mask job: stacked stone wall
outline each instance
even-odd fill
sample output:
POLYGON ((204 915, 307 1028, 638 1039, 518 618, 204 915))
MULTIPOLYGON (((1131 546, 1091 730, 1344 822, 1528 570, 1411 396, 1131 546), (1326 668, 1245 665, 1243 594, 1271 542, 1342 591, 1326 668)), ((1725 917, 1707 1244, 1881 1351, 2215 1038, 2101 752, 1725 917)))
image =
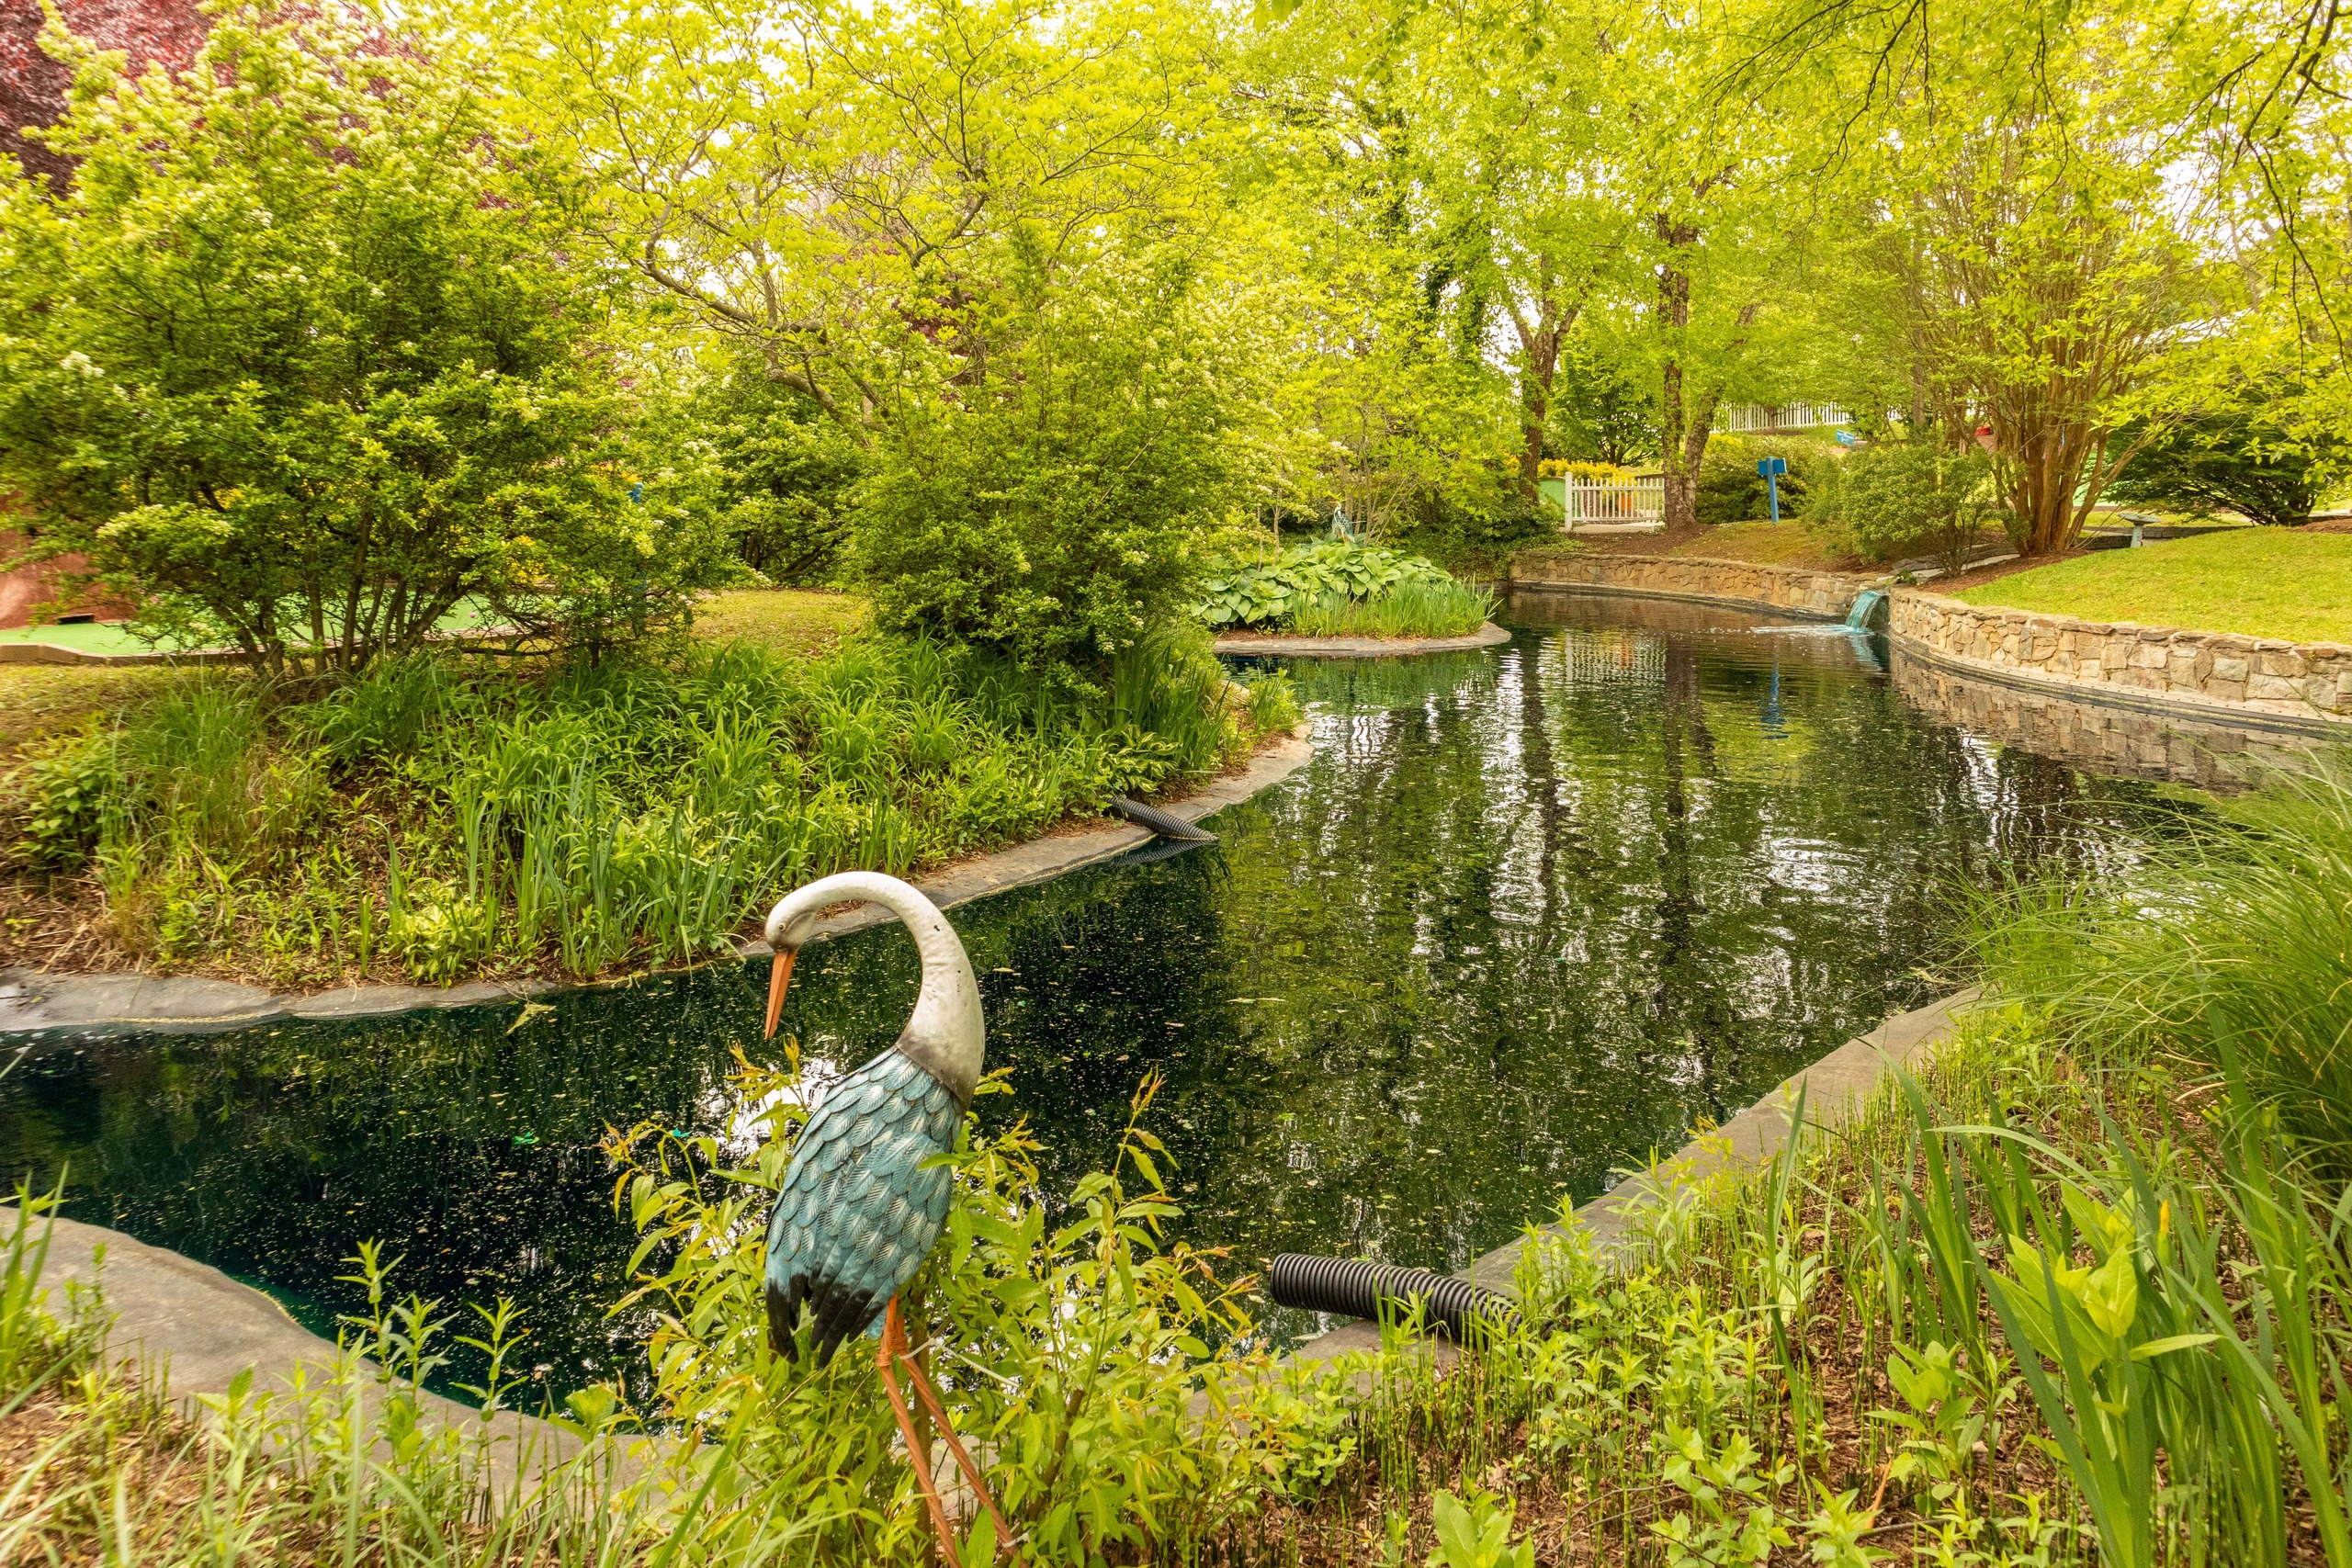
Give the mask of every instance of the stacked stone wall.
POLYGON ((1513 558, 1510 585, 1515 588, 1582 588, 1645 596, 1730 602, 1826 619, 1842 619, 1867 581, 1840 573, 1708 558, 1645 556, 1591 550, 1531 549, 1513 558))
POLYGON ((1974 668, 2066 682, 2114 695, 2134 695, 2158 703, 2256 713, 2288 719, 2352 721, 2352 645, 2307 643, 2120 623, 2096 622, 1972 604, 1918 590, 1900 590, 1891 597, 1889 634, 1905 645, 1974 668))

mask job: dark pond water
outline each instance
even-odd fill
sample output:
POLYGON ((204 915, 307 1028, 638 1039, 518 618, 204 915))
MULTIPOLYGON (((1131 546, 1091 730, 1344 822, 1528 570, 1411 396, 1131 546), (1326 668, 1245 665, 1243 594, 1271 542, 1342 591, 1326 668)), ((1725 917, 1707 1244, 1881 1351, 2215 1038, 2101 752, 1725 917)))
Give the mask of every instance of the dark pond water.
MULTIPOLYGON (((1054 1190, 1100 1161, 1142 1076, 1167 1076, 1154 1124, 1177 1157, 1188 1234, 1253 1269, 1280 1249, 1355 1253, 1450 1270, 1610 1181, 1612 1169, 1682 1143, 1698 1118, 1723 1119, 1850 1033, 1939 992, 1940 913, 1950 886, 2041 860, 2097 863, 2165 833, 2186 806, 2159 785, 2102 778, 1938 722, 1898 694, 1868 642, 1713 609, 1555 596, 1516 604, 1513 641, 1490 652, 1295 670, 1314 715, 1316 760, 1289 782, 1216 818, 1216 847, 1086 871, 956 910, 986 991, 991 1064, 1012 1064, 1015 1094, 983 1101, 993 1117, 1026 1116, 1043 1140, 1054 1190)), ((763 964, 566 997, 523 1022, 515 1007, 194 1037, 44 1040, 0 1084, 0 1171, 72 1175, 70 1212, 209 1261, 271 1290, 318 1328, 356 1303, 342 1261, 361 1238, 382 1238, 410 1288, 448 1301, 518 1297, 550 1386, 633 1373, 644 1324, 608 1315, 631 1245, 597 1141, 605 1128, 650 1119, 745 1145, 729 1054, 759 1055, 763 964)), ((785 1018, 816 1056, 853 1065, 892 1040, 913 995, 912 947, 894 925, 810 950, 785 1018)))

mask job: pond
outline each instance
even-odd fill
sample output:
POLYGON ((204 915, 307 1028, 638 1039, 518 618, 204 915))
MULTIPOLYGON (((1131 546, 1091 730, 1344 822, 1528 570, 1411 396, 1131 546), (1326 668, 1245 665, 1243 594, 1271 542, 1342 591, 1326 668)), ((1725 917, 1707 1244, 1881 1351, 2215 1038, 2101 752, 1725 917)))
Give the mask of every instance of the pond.
MULTIPOLYGON (((1852 1033, 1945 990, 1950 892, 2003 869, 2060 860, 2088 869, 2171 831, 2196 799, 2157 784, 2101 777, 1956 729, 1905 704, 1871 640, 1709 607, 1530 594, 1512 604, 1510 643, 1477 653, 1294 667, 1314 724, 1314 761, 1285 783, 1212 818, 1216 846, 1108 863, 956 909, 985 990, 990 1064, 1012 1066, 1013 1093, 980 1102, 994 1121, 1023 1115, 1044 1143, 1049 1191, 1101 1162, 1147 1072, 1167 1078, 1151 1122, 1176 1157, 1183 1234, 1253 1270, 1277 1250, 1356 1254, 1451 1271, 1739 1108, 1852 1033)), ((613 1315, 631 1244, 599 1137, 644 1120, 745 1145, 729 1054, 775 1055, 759 1037, 764 963, 556 997, 548 1011, 503 1007, 179 1037, 40 1038, 0 1085, 0 1171, 71 1176, 68 1212, 197 1257, 266 1288, 322 1332, 359 1301, 342 1260, 370 1236, 403 1260, 396 1281, 448 1303, 511 1294, 525 1306, 538 1373, 552 1391, 641 1372, 642 1320, 613 1315)), ((811 948, 797 972, 784 1021, 817 1059, 854 1066, 892 1040, 912 998, 913 949, 895 924, 811 948)), ((1278 1338, 1312 1325, 1272 1314, 1278 1338)))

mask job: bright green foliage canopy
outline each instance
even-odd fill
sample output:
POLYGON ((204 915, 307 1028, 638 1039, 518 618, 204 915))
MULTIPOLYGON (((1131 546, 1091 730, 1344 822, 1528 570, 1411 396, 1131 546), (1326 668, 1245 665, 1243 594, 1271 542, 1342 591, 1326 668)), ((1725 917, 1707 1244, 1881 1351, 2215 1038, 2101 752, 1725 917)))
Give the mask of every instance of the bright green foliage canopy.
POLYGON ((277 21, 230 9, 190 73, 117 80, 106 60, 51 32, 81 71, 73 107, 51 143, 79 161, 78 178, 61 200, 0 160, 0 480, 24 495, 42 549, 85 551, 97 570, 143 595, 146 619, 206 639, 225 638, 276 665, 304 645, 345 664, 415 644, 468 599, 505 621, 603 637, 672 614, 718 569, 708 528, 696 523, 694 451, 675 446, 656 467, 629 440, 641 401, 625 389, 605 279, 581 258, 558 173, 492 118, 485 82, 379 47, 342 20, 277 21))

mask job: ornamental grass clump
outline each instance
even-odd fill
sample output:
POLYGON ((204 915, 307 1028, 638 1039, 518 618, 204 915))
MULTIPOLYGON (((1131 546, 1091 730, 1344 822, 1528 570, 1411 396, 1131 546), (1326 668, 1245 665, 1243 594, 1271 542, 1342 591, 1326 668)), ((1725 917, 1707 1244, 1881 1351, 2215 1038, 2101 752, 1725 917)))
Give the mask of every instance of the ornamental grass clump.
POLYGON ((2336 757, 2223 807, 2218 818, 2184 846, 2104 884, 2038 884, 1993 907, 1983 921, 1977 947, 2012 993, 2048 1008, 2051 1027, 2076 1050, 2174 1059, 2194 1073, 2233 1076, 2332 1178, 2352 1176, 2352 765, 2336 757))

